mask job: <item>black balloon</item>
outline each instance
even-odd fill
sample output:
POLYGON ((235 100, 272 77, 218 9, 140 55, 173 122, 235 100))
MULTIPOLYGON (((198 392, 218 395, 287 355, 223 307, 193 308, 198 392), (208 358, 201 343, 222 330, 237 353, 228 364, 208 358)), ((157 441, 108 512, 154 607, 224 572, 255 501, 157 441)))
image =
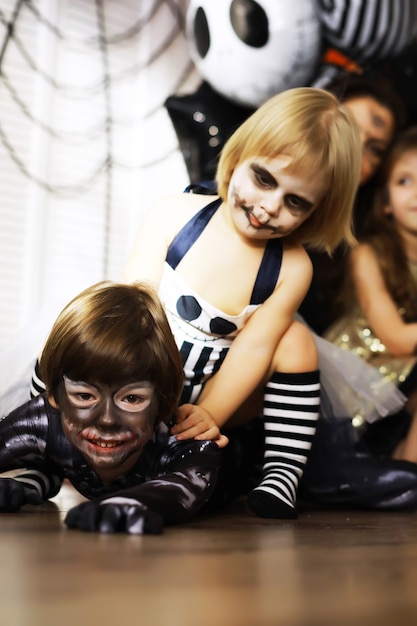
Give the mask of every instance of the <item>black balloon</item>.
POLYGON ((165 105, 176 132, 191 182, 213 179, 219 154, 226 140, 239 125, 252 113, 254 109, 241 106, 225 98, 219 94, 206 82, 202 83, 195 93, 182 96, 171 96, 166 100, 165 105))

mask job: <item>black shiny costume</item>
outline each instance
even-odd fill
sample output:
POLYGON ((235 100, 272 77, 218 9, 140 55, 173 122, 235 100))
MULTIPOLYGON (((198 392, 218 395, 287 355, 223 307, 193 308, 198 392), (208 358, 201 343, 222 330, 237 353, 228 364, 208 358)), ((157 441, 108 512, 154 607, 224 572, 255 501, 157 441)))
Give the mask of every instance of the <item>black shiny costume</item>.
MULTIPOLYGON (((66 438, 61 427, 60 413, 49 404, 44 394, 29 401, 0 421, 0 472, 25 468, 16 478, 28 493, 36 493, 36 498, 25 498, 22 503, 39 503, 52 497, 58 493, 64 479, 68 479, 77 490, 88 499, 94 499, 97 505, 104 500, 116 497, 136 500, 139 505, 155 513, 165 522, 185 522, 205 505, 214 491, 221 458, 220 450, 214 442, 189 440, 178 443, 162 426, 158 429, 153 440, 146 445, 134 469, 110 484, 104 484, 79 452, 66 438)), ((82 524, 77 521, 68 525, 81 528, 82 524)), ((86 530, 97 530, 94 521, 86 530)))

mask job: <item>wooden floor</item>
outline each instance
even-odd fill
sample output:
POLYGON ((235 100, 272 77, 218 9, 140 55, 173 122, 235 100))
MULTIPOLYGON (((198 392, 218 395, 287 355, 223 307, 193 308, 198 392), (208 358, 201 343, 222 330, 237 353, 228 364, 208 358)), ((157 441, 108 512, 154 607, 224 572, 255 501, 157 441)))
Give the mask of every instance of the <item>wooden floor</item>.
POLYGON ((196 519, 188 525, 169 527, 159 536, 99 535, 66 529, 62 522, 65 512, 80 499, 70 487, 64 487, 57 499, 41 507, 27 507, 19 513, 0 515, 0 626, 166 626, 389 626, 417 625, 417 514, 314 510, 304 506, 297 521, 263 520, 252 516, 241 501, 225 514, 196 519))

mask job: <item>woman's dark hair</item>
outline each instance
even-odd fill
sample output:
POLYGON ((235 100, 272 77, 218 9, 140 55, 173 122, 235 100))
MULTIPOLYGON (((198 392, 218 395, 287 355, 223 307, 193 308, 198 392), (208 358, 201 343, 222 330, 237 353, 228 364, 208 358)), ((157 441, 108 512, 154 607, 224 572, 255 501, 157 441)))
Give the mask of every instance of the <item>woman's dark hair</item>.
POLYGON ((356 74, 352 73, 335 80, 327 88, 337 96, 340 101, 345 102, 351 99, 359 97, 371 97, 376 100, 379 104, 385 107, 391 111, 393 115, 395 124, 395 132, 402 130, 407 125, 407 111, 403 100, 398 93, 390 79, 384 75, 379 73, 370 73, 356 74))

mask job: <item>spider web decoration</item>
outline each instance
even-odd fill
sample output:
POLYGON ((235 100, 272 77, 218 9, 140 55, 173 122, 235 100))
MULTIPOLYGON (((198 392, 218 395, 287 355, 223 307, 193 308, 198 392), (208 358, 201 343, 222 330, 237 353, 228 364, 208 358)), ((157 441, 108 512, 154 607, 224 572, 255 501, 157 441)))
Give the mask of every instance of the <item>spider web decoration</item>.
POLYGON ((167 96, 191 87, 200 80, 189 57, 184 31, 187 0, 0 0, 0 194, 0 296, 2 304, 0 316, 0 342, 23 323, 29 321, 34 311, 57 297, 66 300, 88 285, 106 278, 119 279, 127 251, 144 212, 157 194, 182 189, 188 179, 176 135, 164 106, 167 96))

